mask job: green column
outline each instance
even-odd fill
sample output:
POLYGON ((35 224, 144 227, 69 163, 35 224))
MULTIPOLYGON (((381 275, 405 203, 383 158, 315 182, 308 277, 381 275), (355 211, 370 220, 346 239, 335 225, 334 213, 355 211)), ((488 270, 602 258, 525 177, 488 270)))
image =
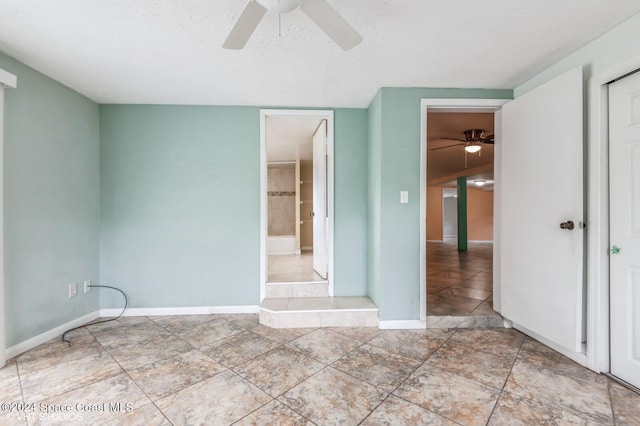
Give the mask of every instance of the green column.
POLYGON ((461 177, 457 179, 457 213, 458 235, 458 251, 467 251, 468 247, 467 228, 467 177, 461 177))

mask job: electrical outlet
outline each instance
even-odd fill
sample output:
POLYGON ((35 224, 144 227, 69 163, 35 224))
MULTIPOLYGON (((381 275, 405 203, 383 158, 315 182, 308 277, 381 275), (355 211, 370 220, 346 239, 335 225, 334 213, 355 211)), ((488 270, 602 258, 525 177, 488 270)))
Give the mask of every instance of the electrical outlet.
POLYGON ((91 282, 90 280, 86 280, 85 282, 84 280, 84 293, 87 293, 91 291, 91 282))
POLYGON ((76 297, 78 293, 78 287, 77 283, 72 283, 70 284, 69 285, 69 298, 76 297))

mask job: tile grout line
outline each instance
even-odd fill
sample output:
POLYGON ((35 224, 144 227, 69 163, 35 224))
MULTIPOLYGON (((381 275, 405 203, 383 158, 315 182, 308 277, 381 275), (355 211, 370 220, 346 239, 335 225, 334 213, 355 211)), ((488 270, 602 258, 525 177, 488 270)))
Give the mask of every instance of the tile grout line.
MULTIPOLYGON (((108 350, 106 347, 104 347, 94 335, 94 337, 98 343, 102 346, 104 351, 107 352, 114 362, 116 362, 122 370, 132 382, 148 399, 169 423, 172 425, 174 424, 167 417, 163 411, 157 406, 155 402, 139 384, 133 379, 129 373, 108 350)), ((114 417, 114 420, 121 417, 125 415, 124 412, 122 415, 114 417)), ((88 330, 92 336, 91 330, 88 330)), ((145 318, 150 320, 150 318, 146 317, 145 318)), ((149 366, 154 363, 150 363, 149 366)), ((169 359, 168 357, 164 359, 169 359)), ((145 367, 142 366, 138 368, 145 367)), ((106 422, 101 422, 102 424, 106 422)))
MULTIPOLYGON (((442 343, 439 347, 435 350, 417 367, 403 380, 388 394, 392 395, 406 402, 425 410, 438 416, 453 422, 454 423, 461 424, 447 417, 433 411, 423 407, 401 396, 394 393, 399 388, 410 379, 413 374, 419 369, 439 350, 446 345, 451 338, 457 333, 459 329, 454 329, 453 333, 446 339, 442 343)), ((386 399, 384 400, 388 399, 388 395, 386 399)))
POLYGON ((495 402, 492 410, 487 420, 486 424, 488 424, 494 414, 499 402, 502 397, 505 388, 517 360, 524 344, 525 339, 523 338, 519 346, 517 354, 514 358, 508 373, 500 391, 498 397, 495 402))

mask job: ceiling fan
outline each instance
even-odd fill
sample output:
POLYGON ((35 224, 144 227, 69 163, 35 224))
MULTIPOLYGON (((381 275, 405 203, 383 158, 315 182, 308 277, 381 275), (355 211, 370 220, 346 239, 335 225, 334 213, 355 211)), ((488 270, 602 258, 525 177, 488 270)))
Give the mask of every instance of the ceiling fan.
POLYGON ((348 50, 359 44, 362 40, 360 34, 325 0, 249 0, 223 45, 224 49, 243 49, 248 40, 255 30, 267 11, 276 12, 280 14, 287 13, 299 8, 337 44, 344 50, 348 50))
POLYGON ((447 138, 442 139, 464 142, 442 147, 433 148, 430 150, 439 150, 454 147, 463 147, 467 153, 479 153, 483 144, 494 144, 494 135, 485 136, 485 131, 481 129, 471 129, 463 132, 465 139, 447 138))
POLYGON ((445 149, 453 147, 464 147, 465 160, 464 165, 465 170, 468 167, 467 154, 472 153, 477 153, 480 157, 483 144, 494 145, 494 135, 485 136, 485 131, 481 129, 471 129, 463 132, 465 139, 447 138, 442 138, 445 140, 452 140, 462 142, 464 142, 431 149, 432 151, 437 150, 445 149))

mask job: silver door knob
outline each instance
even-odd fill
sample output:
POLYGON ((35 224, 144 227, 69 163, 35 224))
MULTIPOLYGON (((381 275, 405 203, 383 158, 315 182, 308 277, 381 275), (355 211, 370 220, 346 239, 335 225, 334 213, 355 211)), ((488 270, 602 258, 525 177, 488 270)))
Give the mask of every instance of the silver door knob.
POLYGON ((309 211, 309 216, 312 217, 316 216, 315 215, 315 214, 312 210, 310 213, 309 211))
POLYGON ((576 227, 575 226, 573 221, 568 221, 560 223, 560 228, 563 229, 568 230, 572 230, 576 227))

